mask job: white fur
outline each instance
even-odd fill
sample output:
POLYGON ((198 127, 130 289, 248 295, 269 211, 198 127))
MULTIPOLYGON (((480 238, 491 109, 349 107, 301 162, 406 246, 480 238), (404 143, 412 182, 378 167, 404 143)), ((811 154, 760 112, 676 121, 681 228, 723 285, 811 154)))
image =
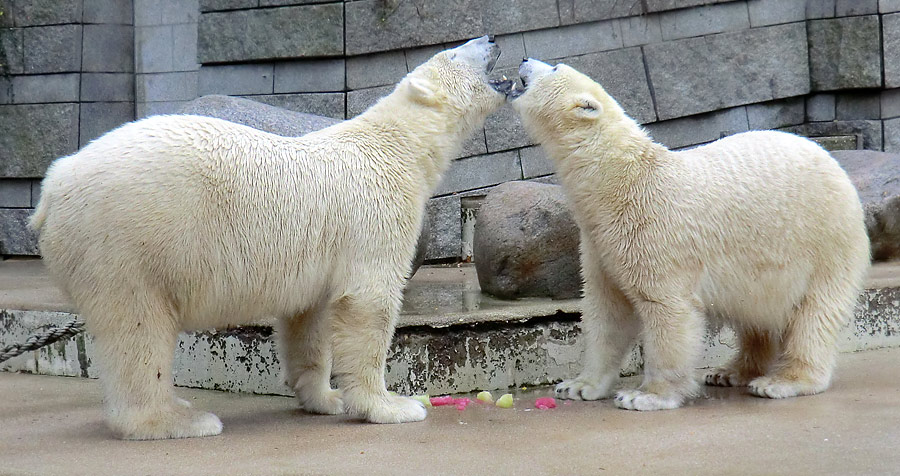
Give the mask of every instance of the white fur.
POLYGON ((643 342, 644 378, 640 389, 619 391, 615 401, 618 407, 640 410, 673 409, 698 390, 693 373, 702 344, 705 315, 732 325, 740 338, 740 352, 730 364, 706 377, 709 385, 748 385, 755 395, 778 398, 818 393, 829 387, 834 366, 836 333, 852 314, 869 261, 869 246, 859 199, 846 174, 828 153, 809 140, 785 133, 770 131, 741 133, 692 150, 673 152, 654 142, 595 81, 562 64, 554 68, 530 59, 519 70, 529 87, 514 103, 528 129, 553 158, 580 228, 585 300, 583 326, 587 344, 584 369, 578 378, 558 384, 557 391, 564 398, 593 399, 611 397, 624 355, 638 338, 643 342))
POLYGON ((425 204, 462 142, 504 99, 487 84, 484 71, 495 46, 485 37, 439 54, 408 75, 392 93, 357 118, 299 138, 285 138, 217 119, 193 116, 156 116, 122 126, 51 166, 43 183, 42 198, 31 224, 40 231, 40 247, 48 268, 75 302, 95 338, 103 370, 106 405, 110 426, 125 438, 147 439, 218 435, 223 427, 216 416, 189 408, 172 393, 172 362, 177 333, 182 330, 240 325, 268 315, 280 318, 280 346, 287 381, 307 411, 332 414, 348 411, 378 423, 419 421, 427 414, 418 401, 388 395, 384 385, 385 354, 392 336, 425 204), (332 362, 341 391, 331 389, 332 362))

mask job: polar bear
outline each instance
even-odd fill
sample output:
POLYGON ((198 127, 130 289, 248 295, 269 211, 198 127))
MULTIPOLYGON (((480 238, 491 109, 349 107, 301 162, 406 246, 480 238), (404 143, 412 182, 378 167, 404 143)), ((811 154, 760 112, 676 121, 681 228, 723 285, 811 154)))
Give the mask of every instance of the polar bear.
POLYGON ((279 318, 279 344, 287 382, 306 411, 333 415, 347 411, 379 424, 424 420, 426 409, 416 400, 388 395, 384 381, 385 355, 392 337, 426 202, 463 142, 506 99, 485 78, 500 52, 491 39, 483 37, 439 53, 407 75, 390 94, 356 118, 298 138, 281 137, 219 119, 186 115, 155 116, 122 126, 51 166, 43 182, 42 197, 30 224, 40 232, 39 245, 48 269, 75 303, 95 341, 102 372, 107 417, 111 428, 126 439, 153 439, 215 435, 223 429, 216 415, 196 410, 174 394, 171 366, 178 331, 245 324, 266 315, 279 318), (341 391, 330 388, 332 370, 341 391))
POLYGON ((644 376, 639 389, 617 391, 614 405, 630 410, 674 409, 699 390, 693 374, 702 345, 704 315, 733 327, 739 339, 739 353, 729 364, 706 375, 707 385, 748 386, 752 394, 773 399, 820 393, 829 386, 835 361, 835 336, 854 309, 869 262, 869 247, 860 200, 848 177, 828 153, 809 140, 778 131, 745 132, 691 150, 673 152, 654 142, 595 81, 565 65, 552 66, 527 58, 518 70, 526 89, 512 103, 526 127, 553 160, 580 229, 584 298, 583 326, 586 344, 584 368, 578 378, 561 382, 555 390, 563 398, 593 400, 611 396, 625 354, 639 337, 643 344, 644 376))

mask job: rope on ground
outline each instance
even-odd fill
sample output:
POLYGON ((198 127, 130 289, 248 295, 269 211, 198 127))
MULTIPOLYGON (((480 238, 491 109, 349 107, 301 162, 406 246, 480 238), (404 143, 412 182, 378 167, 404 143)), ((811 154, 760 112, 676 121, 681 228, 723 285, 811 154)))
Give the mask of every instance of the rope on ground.
POLYGON ((22 344, 13 344, 0 350, 0 363, 29 351, 35 350, 50 344, 68 336, 73 336, 83 331, 84 322, 77 318, 73 318, 72 320, 59 327, 53 327, 39 334, 32 335, 22 344))

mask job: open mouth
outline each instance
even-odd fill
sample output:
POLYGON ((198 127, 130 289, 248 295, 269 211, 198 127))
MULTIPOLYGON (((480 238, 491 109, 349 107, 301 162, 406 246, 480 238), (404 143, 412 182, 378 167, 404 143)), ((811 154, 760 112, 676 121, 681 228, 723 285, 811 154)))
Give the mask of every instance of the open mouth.
POLYGON ((490 47, 490 58, 486 66, 485 70, 486 74, 490 74, 493 70, 501 54, 501 48, 493 42, 493 36, 489 37, 490 47))

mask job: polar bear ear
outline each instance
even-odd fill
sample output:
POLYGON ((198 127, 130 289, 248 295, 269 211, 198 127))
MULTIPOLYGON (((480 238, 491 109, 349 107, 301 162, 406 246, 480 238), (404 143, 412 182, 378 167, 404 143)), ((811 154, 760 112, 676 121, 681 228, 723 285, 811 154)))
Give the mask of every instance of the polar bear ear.
POLYGON ((424 104, 430 104, 434 102, 436 94, 430 81, 421 78, 413 77, 407 77, 405 81, 406 81, 408 93, 413 99, 424 104))
POLYGON ((578 95, 574 100, 574 105, 573 110, 576 115, 585 119, 596 119, 602 114, 602 106, 596 98, 587 94, 578 95))

